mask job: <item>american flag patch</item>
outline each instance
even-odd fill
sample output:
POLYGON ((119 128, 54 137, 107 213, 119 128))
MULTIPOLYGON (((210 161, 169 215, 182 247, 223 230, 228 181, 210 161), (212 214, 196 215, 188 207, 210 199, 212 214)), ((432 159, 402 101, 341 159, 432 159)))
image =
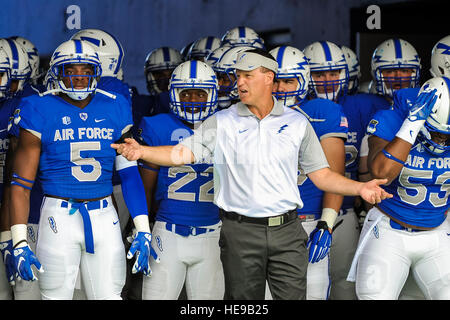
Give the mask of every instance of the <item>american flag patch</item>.
POLYGON ((341 116, 341 120, 340 125, 342 127, 347 127, 348 129, 348 122, 346 117, 345 116, 341 116))

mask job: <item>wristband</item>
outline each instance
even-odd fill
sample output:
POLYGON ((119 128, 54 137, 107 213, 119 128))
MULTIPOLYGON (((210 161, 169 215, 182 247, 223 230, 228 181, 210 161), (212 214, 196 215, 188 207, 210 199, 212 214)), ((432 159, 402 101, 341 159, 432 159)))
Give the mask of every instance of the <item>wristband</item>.
POLYGON ((413 145, 416 139, 418 134, 423 126, 426 120, 410 121, 409 119, 405 119, 401 127, 395 136, 413 145))
POLYGON ((8 241, 12 239, 12 236, 11 231, 7 230, 9 231, 4 231, 0 232, 0 242, 4 242, 8 241))
POLYGON ((321 219, 319 220, 325 221, 327 224, 329 229, 332 230, 333 227, 338 214, 334 209, 330 208, 323 208, 322 211, 321 219))
POLYGON ((12 234, 13 247, 17 247, 15 246, 21 242, 26 241, 27 241, 27 225, 25 224, 16 224, 11 226, 11 236, 12 234))
POLYGON ((382 149, 382 152, 385 156, 386 157, 391 160, 395 161, 401 164, 402 165, 406 164, 405 163, 405 162, 397 158, 388 152, 384 149, 382 149))
POLYGON ((133 221, 136 228, 137 232, 145 232, 150 233, 150 228, 149 224, 148 215, 144 214, 140 214, 142 215, 138 215, 133 218, 133 221))

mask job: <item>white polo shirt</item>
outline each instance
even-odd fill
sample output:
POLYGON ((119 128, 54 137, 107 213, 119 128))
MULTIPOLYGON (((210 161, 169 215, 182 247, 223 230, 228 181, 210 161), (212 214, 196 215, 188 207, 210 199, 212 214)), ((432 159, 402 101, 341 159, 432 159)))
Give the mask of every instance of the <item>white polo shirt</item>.
POLYGON ((284 106, 274 98, 274 106, 270 114, 260 120, 248 109, 246 105, 240 102, 207 118, 199 128, 195 130, 193 135, 181 142, 193 152, 195 159, 195 163, 214 162, 214 204, 226 211, 230 211, 251 217, 268 217, 278 215, 293 209, 303 207, 297 183, 298 169, 302 168, 306 174, 328 166, 327 161, 319 141, 309 121, 301 114, 284 106))

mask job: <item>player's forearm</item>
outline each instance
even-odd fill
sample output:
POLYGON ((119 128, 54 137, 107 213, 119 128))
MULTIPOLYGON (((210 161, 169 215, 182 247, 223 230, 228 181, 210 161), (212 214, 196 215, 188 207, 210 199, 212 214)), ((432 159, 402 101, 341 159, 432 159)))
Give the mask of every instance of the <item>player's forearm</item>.
POLYGON ((11 227, 10 220, 10 186, 8 185, 4 185, 0 211, 0 232, 10 230, 10 225, 11 227))
POLYGON ((11 189, 10 217, 10 222, 11 226, 18 224, 27 224, 28 222, 29 211, 30 195, 30 191, 20 186, 12 186, 11 189))
POLYGON ((186 147, 180 144, 173 146, 155 146, 157 147, 142 146, 142 154, 141 159, 150 163, 155 164, 161 166, 177 166, 194 162, 194 157, 191 151, 186 147))
POLYGON ((372 155, 373 160, 369 164, 370 173, 373 178, 386 178, 390 181, 396 178, 399 174, 403 167, 403 163, 407 160, 408 155, 410 151, 411 145, 401 139, 396 137, 383 148, 377 151, 373 157, 372 155))
POLYGON ((344 197, 341 195, 333 193, 325 192, 323 197, 322 206, 324 208, 330 208, 336 211, 338 213, 342 205, 344 197))

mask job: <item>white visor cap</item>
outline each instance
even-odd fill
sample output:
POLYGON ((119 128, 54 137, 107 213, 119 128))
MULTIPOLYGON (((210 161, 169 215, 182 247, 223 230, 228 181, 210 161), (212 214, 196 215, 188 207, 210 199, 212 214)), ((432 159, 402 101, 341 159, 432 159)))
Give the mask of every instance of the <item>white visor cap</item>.
POLYGON ((274 60, 263 56, 257 53, 249 52, 244 51, 237 54, 236 62, 233 67, 238 70, 249 71, 255 70, 260 67, 264 67, 272 71, 277 75, 278 69, 278 63, 274 60))

